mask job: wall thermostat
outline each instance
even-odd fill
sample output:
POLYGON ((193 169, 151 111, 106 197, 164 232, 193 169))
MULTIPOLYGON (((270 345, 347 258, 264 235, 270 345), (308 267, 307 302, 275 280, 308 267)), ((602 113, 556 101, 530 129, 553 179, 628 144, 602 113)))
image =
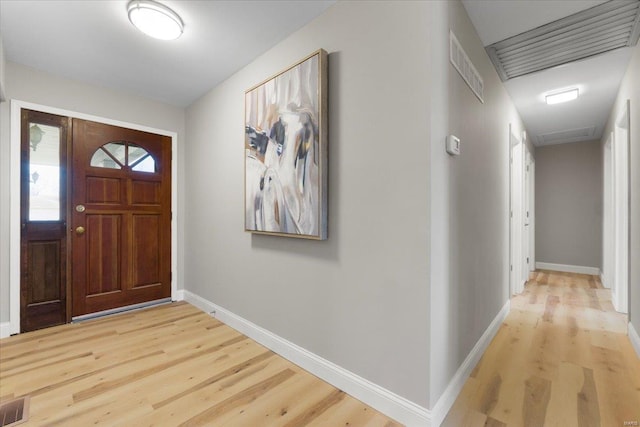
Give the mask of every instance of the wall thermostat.
POLYGON ((453 135, 448 135, 446 138, 446 152, 452 155, 460 155, 460 139, 457 137, 453 135))

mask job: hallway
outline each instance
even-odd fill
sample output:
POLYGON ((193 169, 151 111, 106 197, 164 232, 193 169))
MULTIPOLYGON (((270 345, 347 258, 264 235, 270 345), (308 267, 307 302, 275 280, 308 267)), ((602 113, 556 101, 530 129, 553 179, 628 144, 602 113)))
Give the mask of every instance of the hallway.
POLYGON ((528 427, 547 426, 608 426, 640 425, 640 363, 626 334, 627 317, 614 311, 609 290, 603 288, 597 276, 539 270, 532 275, 522 294, 512 298, 510 313, 469 378, 442 426, 524 426, 528 427))

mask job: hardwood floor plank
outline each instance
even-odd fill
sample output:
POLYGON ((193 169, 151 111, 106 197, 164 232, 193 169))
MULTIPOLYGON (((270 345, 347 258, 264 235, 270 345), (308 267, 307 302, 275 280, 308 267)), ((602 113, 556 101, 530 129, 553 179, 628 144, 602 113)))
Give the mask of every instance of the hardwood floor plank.
POLYGON ((197 414, 179 425, 180 427, 205 425, 218 417, 235 409, 249 404, 268 391, 292 377, 296 373, 291 369, 287 368, 272 376, 237 393, 197 414))
POLYGON ((547 410, 546 425, 550 427, 579 427, 579 421, 575 416, 579 411, 578 396, 583 388, 584 378, 583 368, 572 363, 566 362, 562 362, 559 366, 557 379, 551 383, 551 394, 547 410))
POLYGON ((522 420, 525 425, 532 427, 543 427, 544 425, 551 392, 551 381, 535 376, 530 376, 525 382, 525 400, 523 406, 523 416, 522 420))
POLYGON ((600 419, 598 395, 593 375, 593 370, 587 368, 583 368, 584 379, 582 388, 578 394, 577 416, 578 426, 581 427, 599 427, 601 424, 600 419))
MULTIPOLYGON (((217 354, 211 357, 192 360, 182 365, 177 369, 170 369, 164 372, 162 376, 155 376, 141 382, 138 386, 142 391, 146 391, 149 400, 157 410, 174 400, 178 400, 189 391, 193 392, 202 388, 196 386, 205 382, 212 377, 229 368, 264 353, 265 348, 252 341, 247 340, 244 346, 217 354), (163 386, 163 382, 172 384, 172 387, 163 386)), ((218 386, 222 388, 230 387, 227 383, 219 382, 218 386)), ((235 381, 243 376, 234 376, 235 381)))
POLYGON ((512 297, 510 312, 454 403, 443 424, 447 427, 491 425, 496 422, 509 427, 533 426, 558 427, 590 426, 611 427, 621 425, 626 421, 640 420, 640 363, 626 334, 627 316, 615 312, 611 304, 610 290, 603 288, 597 276, 549 271, 536 271, 531 277, 522 294, 512 297))
POLYGON ((484 391, 480 405, 479 409, 481 413, 490 414, 493 409, 497 403, 502 383, 502 379, 499 373, 495 373, 492 377, 489 382, 488 387, 484 391))
POLYGON ((96 425, 174 426, 179 425, 280 426, 296 420, 320 421, 326 425, 349 423, 353 425, 396 426, 396 422, 329 385, 185 302, 145 309, 24 334, 0 340, 0 393, 2 401, 25 395, 31 395, 30 417, 25 426, 96 425))
POLYGON ((592 353, 595 363, 593 371, 593 377, 599 401, 600 418, 603 426, 623 425, 624 421, 635 420, 640 420, 640 404, 632 399, 635 395, 633 384, 629 377, 630 370, 625 365, 624 360, 619 351, 615 351, 602 347, 592 346, 592 353))
POLYGON ((43 351, 54 350, 72 346, 76 346, 82 344, 90 344, 91 341, 104 340, 102 339, 117 336, 117 331, 109 331, 111 332, 95 334, 87 337, 73 337, 73 339, 67 340, 61 342, 49 341, 51 345, 45 345, 40 342, 34 343, 35 348, 29 350, 24 352, 11 354, 3 350, 3 356, 2 363, 10 362, 16 360, 22 359, 32 355, 40 356, 43 351))
MULTIPOLYGON (((22 374, 30 371, 33 375, 33 371, 40 369, 50 369, 57 364, 64 364, 71 361, 88 357, 93 357, 93 352, 85 352, 61 358, 58 357, 50 358, 45 357, 39 358, 29 364, 23 364, 17 365, 13 368, 9 367, 3 367, 3 374, 0 378, 0 381, 9 377, 22 374)), ((65 353, 57 354, 55 356, 63 356, 65 353)))
POLYGON ((343 399, 334 405, 331 412, 327 411, 310 421, 306 426, 311 427, 323 427, 328 425, 343 426, 358 426, 383 427, 399 426, 399 424, 391 422, 385 417, 379 417, 380 414, 373 410, 368 406, 354 399, 343 399))
POLYGON ((193 386, 188 389, 181 392, 153 405, 154 409, 157 409, 170 403, 175 400, 227 378, 231 376, 240 374, 240 379, 243 372, 244 371, 252 367, 269 358, 274 356, 274 353, 270 351, 266 351, 256 356, 241 363, 235 365, 193 386))
POLYGON ((638 357, 630 341, 626 335, 619 334, 618 338, 620 353, 624 359, 623 363, 627 368, 629 373, 628 380, 631 386, 634 390, 637 398, 636 402, 640 402, 640 364, 635 362, 638 362, 638 357))
POLYGON ((490 417, 488 417, 484 425, 486 427, 506 427, 506 424, 500 421, 494 419, 490 417))
POLYGON ((188 354, 176 359, 172 359, 158 365, 145 369, 136 369, 133 373, 110 380, 101 382, 89 388, 77 392, 73 394, 74 401, 79 401, 87 399, 104 392, 155 374, 168 368, 173 367, 189 360, 214 353, 219 351, 225 347, 247 339, 243 336, 239 336, 211 347, 202 349, 194 353, 188 354))
POLYGON ((30 419, 24 426, 79 426, 92 425, 125 426, 227 425, 235 427, 280 426, 301 420, 323 425, 398 426, 396 422, 329 385, 189 304, 180 303, 160 306, 28 333, 0 340, 0 401, 8 400, 25 395, 31 396, 30 419))
POLYGON ((323 413, 333 406, 337 404, 344 399, 346 395, 343 391, 335 389, 329 394, 311 406, 302 414, 284 424, 284 427, 294 427, 307 425, 323 413))
MULTIPOLYGON (((328 384, 317 385, 317 378, 305 372, 301 372, 294 377, 279 386, 273 393, 262 396, 250 405, 236 412, 219 425, 232 427, 237 426, 258 426, 262 425, 281 426, 307 409, 308 402, 315 401, 335 389, 328 384)), ((357 402, 354 398, 349 400, 357 402)))
POLYGON ((548 322, 553 322, 553 317, 555 313, 557 307, 560 301, 559 297, 554 295, 548 295, 546 301, 545 308, 545 312, 542 318, 543 321, 548 322))

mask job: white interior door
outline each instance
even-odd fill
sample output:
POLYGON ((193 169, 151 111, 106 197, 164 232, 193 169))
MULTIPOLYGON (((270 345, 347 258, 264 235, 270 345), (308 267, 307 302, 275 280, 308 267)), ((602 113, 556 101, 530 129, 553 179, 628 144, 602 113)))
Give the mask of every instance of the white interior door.
POLYGON ((524 288, 522 279, 523 275, 523 224, 523 174, 524 154, 521 141, 514 134, 510 125, 510 236, 510 289, 512 296, 522 292, 524 288))
POLYGON ((614 188, 613 184, 614 180, 613 167, 613 133, 612 131, 604 146, 603 159, 603 238, 602 281, 603 286, 607 288, 613 288, 615 281, 614 256, 615 229, 614 218, 614 188))
POLYGON ((535 159, 531 153, 529 153, 529 215, 528 219, 529 225, 529 271, 531 272, 535 270, 535 159))
POLYGON ((629 260, 629 206, 629 147, 630 143, 629 124, 629 102, 627 102, 626 108, 616 120, 613 143, 614 185, 614 224, 615 231, 614 254, 615 282, 612 286, 612 301, 615 309, 619 312, 628 313, 629 260))
POLYGON ((530 243, 531 239, 530 232, 530 214, 531 186, 530 188, 531 177, 530 172, 531 156, 529 152, 525 147, 524 138, 522 144, 524 152, 524 187, 523 226, 523 239, 522 274, 521 281, 526 283, 531 269, 530 262, 531 258, 530 249, 530 243))

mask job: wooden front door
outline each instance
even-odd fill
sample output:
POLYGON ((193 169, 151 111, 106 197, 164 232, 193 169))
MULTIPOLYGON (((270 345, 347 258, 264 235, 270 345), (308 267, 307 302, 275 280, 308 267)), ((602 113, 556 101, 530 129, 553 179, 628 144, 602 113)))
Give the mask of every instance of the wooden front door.
POLYGON ((21 110, 21 232, 20 329, 24 332, 65 323, 67 319, 67 236, 66 232, 67 214, 67 153, 70 135, 69 118, 27 110, 21 110))
POLYGON ((73 119, 73 145, 71 217, 72 273, 72 314, 76 316, 171 297, 171 238, 170 234, 171 212, 171 142, 169 137, 82 120, 73 119))

